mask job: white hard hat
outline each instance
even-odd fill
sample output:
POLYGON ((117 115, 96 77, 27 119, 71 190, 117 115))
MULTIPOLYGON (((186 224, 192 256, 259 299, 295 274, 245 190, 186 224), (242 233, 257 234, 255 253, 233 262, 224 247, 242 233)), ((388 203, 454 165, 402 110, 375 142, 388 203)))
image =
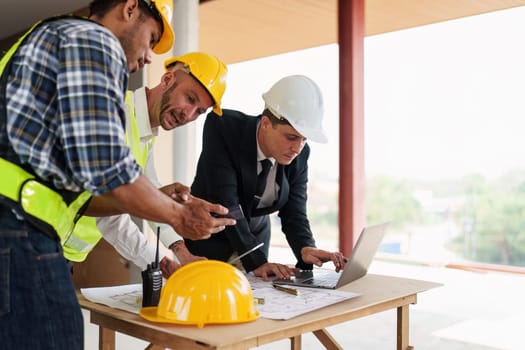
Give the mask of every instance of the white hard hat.
POLYGON ((324 111, 322 93, 316 83, 308 77, 301 75, 293 75, 282 78, 271 87, 267 92, 262 95, 266 108, 278 118, 284 118, 300 133, 305 137, 313 141, 323 143, 327 142, 327 138, 322 125, 323 113, 324 111))

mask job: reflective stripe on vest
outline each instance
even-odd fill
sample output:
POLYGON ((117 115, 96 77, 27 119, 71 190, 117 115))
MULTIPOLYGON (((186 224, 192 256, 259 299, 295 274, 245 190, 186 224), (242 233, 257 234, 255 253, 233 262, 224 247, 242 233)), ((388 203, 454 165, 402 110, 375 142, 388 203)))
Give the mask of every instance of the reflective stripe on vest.
POLYGON ((62 242, 72 231, 78 213, 91 196, 88 192, 82 192, 74 201, 67 205, 60 194, 54 190, 39 182, 34 175, 26 171, 17 165, 0 158, 0 171, 4 180, 0 183, 0 194, 9 200, 13 207, 21 210, 26 220, 36 226, 50 236, 57 235, 62 242))
POLYGON ((134 104, 132 100, 132 92, 128 91, 126 94, 126 104, 128 107, 128 113, 126 113, 126 141, 131 150, 132 153, 138 164, 144 169, 146 165, 150 146, 150 142, 142 143, 140 137, 138 125, 136 117, 135 112, 134 104))
MULTIPOLYGON (((64 200, 61 194, 54 189, 42 183, 32 174, 21 167, 0 157, 0 171, 2 178, 0 185, 0 194, 3 198, 3 202, 16 209, 19 214, 23 215, 25 220, 51 237, 58 236, 62 242, 70 234, 74 227, 78 214, 92 196, 87 192, 82 192, 68 205, 64 200)), ((29 34, 39 25, 54 18, 38 22, 34 25, 12 45, 0 61, 0 76, 2 76, 10 60, 18 48, 29 34)))
MULTIPOLYGON (((65 257, 70 261, 79 262, 84 261, 89 253, 103 236, 96 226, 96 218, 83 216, 78 221, 72 233, 67 240, 62 243, 65 257)), ((151 143, 148 142, 143 145, 141 143, 137 120, 135 114, 134 104, 131 98, 132 93, 128 91, 126 95, 126 103, 127 107, 126 120, 126 141, 129 146, 134 157, 139 165, 144 169, 146 164, 151 143)))

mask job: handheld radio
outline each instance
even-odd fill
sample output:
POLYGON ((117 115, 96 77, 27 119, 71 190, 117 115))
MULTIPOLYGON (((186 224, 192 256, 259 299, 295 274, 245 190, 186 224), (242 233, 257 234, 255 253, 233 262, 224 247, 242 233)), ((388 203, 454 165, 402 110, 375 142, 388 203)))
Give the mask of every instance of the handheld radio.
POLYGON ((143 292, 142 307, 157 306, 159 302, 162 285, 162 273, 160 269, 159 260, 159 247, 160 227, 157 227, 157 233, 156 252, 155 261, 148 265, 146 270, 142 271, 143 288, 143 292))

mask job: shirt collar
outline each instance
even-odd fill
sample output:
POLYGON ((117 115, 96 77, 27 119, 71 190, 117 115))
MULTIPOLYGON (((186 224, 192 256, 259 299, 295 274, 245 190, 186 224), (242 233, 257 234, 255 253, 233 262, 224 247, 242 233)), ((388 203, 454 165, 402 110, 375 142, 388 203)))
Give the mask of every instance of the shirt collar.
POLYGON ((257 160, 258 162, 264 160, 264 159, 268 159, 271 161, 272 165, 272 168, 275 164, 275 159, 271 157, 266 157, 262 151, 259 144, 258 138, 257 136, 260 125, 260 118, 256 129, 256 133, 255 138, 256 136, 257 152, 257 160))
POLYGON ((146 87, 141 87, 133 92, 132 95, 133 106, 137 123, 139 134, 141 141, 148 141, 154 137, 158 135, 158 127, 151 128, 146 93, 146 87))

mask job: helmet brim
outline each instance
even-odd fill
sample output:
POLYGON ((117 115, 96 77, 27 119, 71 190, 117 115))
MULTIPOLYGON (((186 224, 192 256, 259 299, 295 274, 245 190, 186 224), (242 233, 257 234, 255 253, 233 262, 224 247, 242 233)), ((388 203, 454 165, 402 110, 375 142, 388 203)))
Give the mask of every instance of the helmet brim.
POLYGON ((288 120, 291 126, 295 129, 303 136, 304 136, 307 140, 319 143, 327 143, 328 139, 323 129, 316 129, 301 127, 297 127, 289 120, 288 120))
POLYGON ((214 105, 213 109, 212 109, 214 113, 218 115, 220 117, 222 116, 223 112, 222 113, 222 108, 216 104, 217 105, 214 105))
MULTIPOLYGON (((141 317, 149 321, 159 323, 166 323, 182 325, 195 325, 201 328, 207 323, 200 321, 203 323, 187 320, 183 320, 171 319, 159 316, 157 312, 158 307, 144 307, 140 309, 139 313, 141 317)), ((259 311, 255 311, 252 316, 248 319, 240 320, 230 320, 222 322, 211 322, 208 324, 233 324, 244 323, 252 321, 258 319, 260 315, 259 311)))
POLYGON ((173 46, 175 39, 175 35, 170 23, 168 23, 167 19, 162 14, 161 16, 164 30, 162 35, 157 45, 153 49, 154 54, 162 54, 168 52, 173 46))

